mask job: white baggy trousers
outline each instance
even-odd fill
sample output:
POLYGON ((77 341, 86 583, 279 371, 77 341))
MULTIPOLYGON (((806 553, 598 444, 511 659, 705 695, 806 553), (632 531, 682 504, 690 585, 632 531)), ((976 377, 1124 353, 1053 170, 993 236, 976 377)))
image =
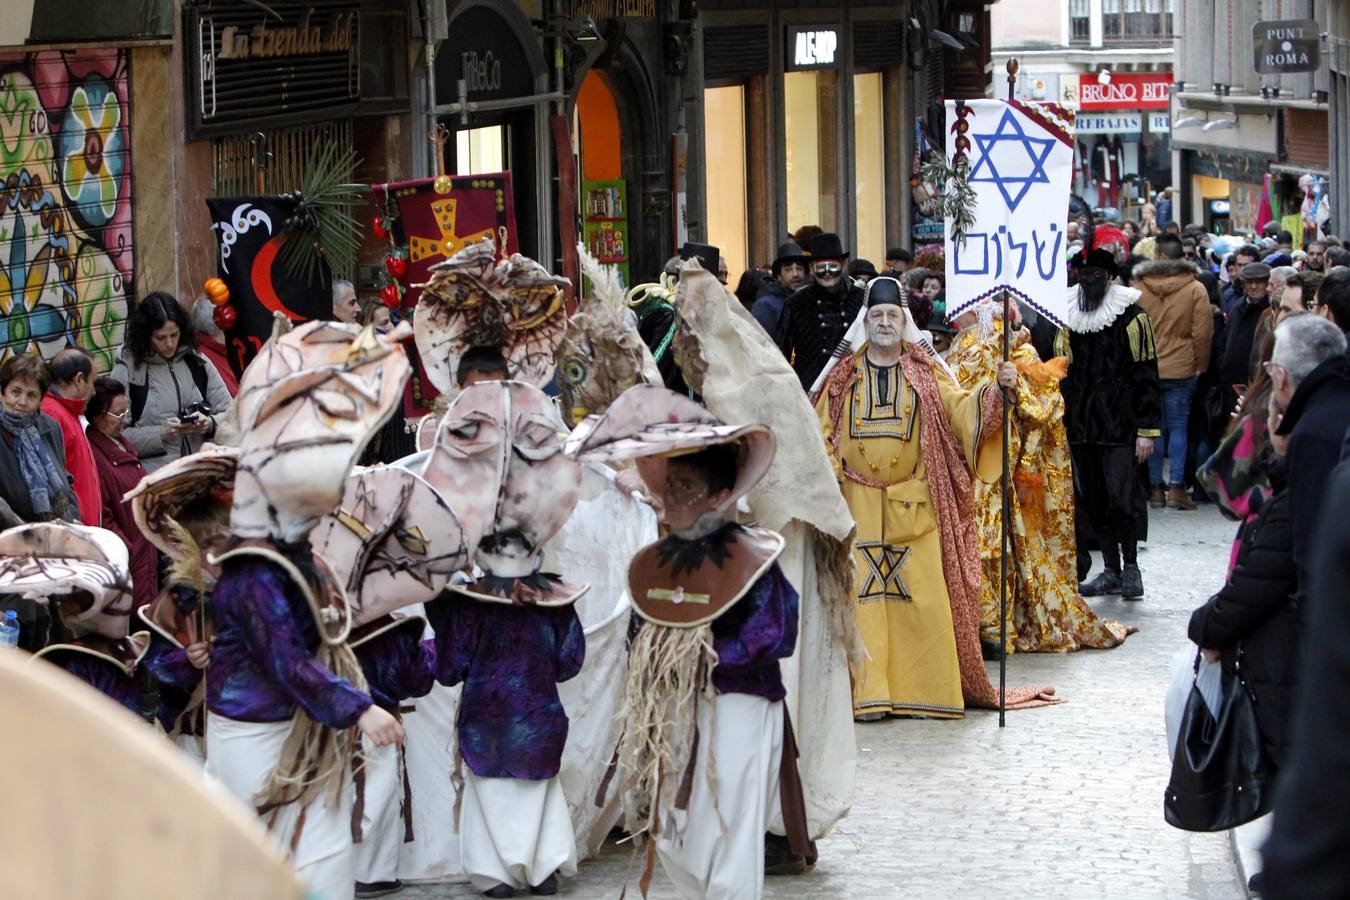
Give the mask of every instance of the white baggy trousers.
MULTIPOLYGON (((355 882, 351 831, 352 793, 349 776, 335 803, 329 804, 327 791, 303 807, 303 828, 292 853, 291 846, 302 809, 298 804, 289 804, 264 817, 273 836, 305 884, 310 895, 325 900, 352 900, 355 882)), ((207 770, 251 809, 257 808, 254 800, 277 765, 291 722, 257 723, 239 721, 208 713, 207 734, 207 770)))
POLYGON ((745 693, 718 694, 713 703, 700 705, 698 724, 700 736, 694 778, 687 811, 666 810, 656 849, 664 870, 682 896, 694 900, 757 900, 763 896, 765 831, 779 813, 779 778, 783 741, 783 704, 745 693), (709 760, 715 765, 716 795, 709 780, 709 760))

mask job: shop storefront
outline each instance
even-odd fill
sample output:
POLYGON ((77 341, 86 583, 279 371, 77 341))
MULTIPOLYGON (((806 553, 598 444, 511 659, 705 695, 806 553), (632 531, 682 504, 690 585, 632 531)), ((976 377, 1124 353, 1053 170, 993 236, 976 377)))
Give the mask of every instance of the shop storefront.
POLYGON ((1077 105, 1075 191, 1096 208, 1121 210, 1145 202, 1159 190, 1171 185, 1170 132, 1169 102, 1172 79, 1171 72, 1114 73, 1107 71, 1077 75, 1077 85, 1071 85, 1065 96, 1077 105))
POLYGON ((1264 192, 1264 180, 1270 166, 1279 160, 1279 119, 1276 113, 1236 111, 1219 101, 1201 106, 1201 101, 1186 95, 1185 104, 1173 111, 1172 147, 1178 154, 1178 186, 1182 191, 1181 203, 1176 207, 1176 219, 1184 225, 1197 224, 1217 233, 1251 232, 1255 230, 1264 192))
MULTIPOLYGON (((446 174, 466 176, 510 171, 521 253, 543 261, 556 260, 554 192, 550 189, 554 154, 549 128, 549 104, 558 98, 548 93, 549 74, 540 40, 527 16, 516 4, 497 0, 437 0, 447 3, 448 35, 435 52, 435 120, 448 131, 441 168, 446 174)), ((419 139, 426 129, 414 127, 419 139)))
POLYGON ((703 112, 706 231, 709 241, 723 247, 732 274, 770 260, 778 242, 807 224, 838 233, 855 256, 881 263, 889 240, 903 244, 901 212, 909 198, 907 155, 911 139, 905 124, 913 119, 900 6, 856 8, 845 4, 817 9, 772 9, 704 13, 703 62, 704 73, 703 112))

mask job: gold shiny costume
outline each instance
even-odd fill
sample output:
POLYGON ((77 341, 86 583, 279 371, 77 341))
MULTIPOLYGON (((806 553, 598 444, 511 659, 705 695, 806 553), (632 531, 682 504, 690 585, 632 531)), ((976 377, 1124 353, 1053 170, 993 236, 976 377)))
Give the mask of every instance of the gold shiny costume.
MULTIPOLYGON (((1043 364, 1024 329, 1014 333, 1009 357, 1020 369, 1008 448, 1014 488, 1010 495, 1012 551, 1008 571, 1008 652, 1074 651, 1083 647, 1108 648, 1118 646, 1133 629, 1099 617, 1078 593, 1075 564, 1073 485, 1070 454, 1063 421, 1064 403, 1058 384, 1066 373, 1067 361, 1059 356, 1043 364)), ((997 474, 990 483, 976 480, 975 499, 984 582, 981 598, 981 630, 983 639, 998 644, 1002 502, 1001 479, 997 474)), ((994 334, 982 340, 980 324, 959 331, 947 360, 964 387, 971 388, 995 379, 1001 359, 1001 320, 994 319, 994 334)))

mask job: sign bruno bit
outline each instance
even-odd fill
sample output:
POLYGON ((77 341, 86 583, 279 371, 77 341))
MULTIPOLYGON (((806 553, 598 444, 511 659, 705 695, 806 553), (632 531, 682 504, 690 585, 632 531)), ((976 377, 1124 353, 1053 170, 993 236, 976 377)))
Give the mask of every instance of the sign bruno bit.
POLYGON ((1253 27, 1254 65, 1256 72, 1263 74, 1285 74, 1317 71, 1320 66, 1321 27, 1315 20, 1270 20, 1256 23, 1253 27))
POLYGON ((839 64, 839 30, 835 28, 816 26, 788 27, 785 54, 787 71, 796 71, 827 68, 833 68, 839 64))

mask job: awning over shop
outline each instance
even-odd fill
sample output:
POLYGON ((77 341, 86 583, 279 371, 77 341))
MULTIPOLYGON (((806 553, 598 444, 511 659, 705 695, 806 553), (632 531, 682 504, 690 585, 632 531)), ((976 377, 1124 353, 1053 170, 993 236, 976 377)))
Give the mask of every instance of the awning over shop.
POLYGON ((69 41, 113 41, 117 40, 171 38, 173 33, 174 0, 128 0, 92 3, 87 0, 42 0, 34 4, 29 43, 51 43, 69 41))

